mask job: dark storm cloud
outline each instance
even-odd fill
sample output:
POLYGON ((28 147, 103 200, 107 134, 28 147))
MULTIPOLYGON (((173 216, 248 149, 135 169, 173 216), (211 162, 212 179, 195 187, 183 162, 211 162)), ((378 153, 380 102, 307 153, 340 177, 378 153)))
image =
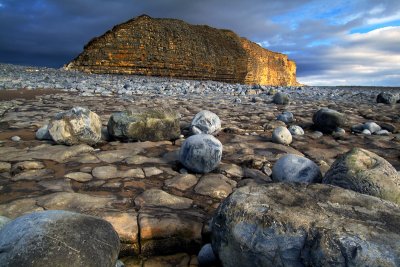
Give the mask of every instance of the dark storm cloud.
POLYGON ((104 33, 115 25, 142 14, 147 14, 153 17, 178 18, 193 24, 206 24, 214 27, 231 29, 240 35, 258 43, 271 50, 288 54, 297 63, 299 80, 306 83, 322 84, 350 80, 345 76, 351 76, 353 82, 361 83, 366 75, 375 76, 375 81, 385 79, 400 85, 400 79, 395 73, 400 73, 400 67, 391 58, 397 59, 400 52, 397 42, 399 27, 387 27, 384 32, 378 29, 383 27, 394 26, 393 21, 400 21, 400 1, 395 0, 377 1, 372 0, 358 1, 337 0, 333 1, 317 1, 295 0, 278 1, 256 0, 243 1, 235 0, 206 0, 200 1, 178 0, 152 0, 146 1, 128 0, 0 0, 0 61, 21 64, 60 67, 78 55, 89 40, 104 33), (390 59, 390 64, 384 63, 390 59))

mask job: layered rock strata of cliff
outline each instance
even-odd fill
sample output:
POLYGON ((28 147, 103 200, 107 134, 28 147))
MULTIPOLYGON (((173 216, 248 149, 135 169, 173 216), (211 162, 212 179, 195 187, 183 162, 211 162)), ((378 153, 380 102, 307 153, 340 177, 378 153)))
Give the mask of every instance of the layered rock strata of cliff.
POLYGON ((88 73, 129 74, 153 76, 160 76, 204 80, 213 80, 226 82, 268 85, 297 85, 296 78, 296 65, 286 55, 270 51, 244 38, 240 37, 232 31, 217 29, 204 25, 192 25, 180 20, 172 19, 157 19, 143 15, 116 26, 101 36, 93 39, 84 47, 84 51, 71 62, 65 66, 66 69, 83 71, 88 73))

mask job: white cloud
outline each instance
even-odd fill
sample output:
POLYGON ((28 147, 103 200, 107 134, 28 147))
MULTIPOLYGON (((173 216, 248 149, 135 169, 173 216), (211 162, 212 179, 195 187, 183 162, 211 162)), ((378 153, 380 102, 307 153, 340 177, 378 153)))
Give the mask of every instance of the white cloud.
POLYGON ((382 17, 374 17, 366 20, 366 23, 372 25, 376 24, 380 24, 393 21, 400 20, 400 12, 398 12, 392 15, 388 16, 383 15, 382 17))
POLYGON ((351 34, 344 37, 339 44, 331 47, 326 47, 317 54, 301 60, 313 60, 317 66, 319 65, 325 68, 317 74, 315 72, 299 77, 299 82, 311 85, 374 85, 379 84, 384 85, 390 81, 390 84, 400 86, 400 48, 397 41, 400 40, 400 27, 387 27, 366 33, 351 34))

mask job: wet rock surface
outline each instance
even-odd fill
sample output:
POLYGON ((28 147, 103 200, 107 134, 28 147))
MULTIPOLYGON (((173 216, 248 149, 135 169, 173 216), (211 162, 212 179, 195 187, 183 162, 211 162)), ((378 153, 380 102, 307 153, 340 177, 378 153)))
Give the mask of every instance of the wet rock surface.
POLYGON ((396 171, 400 171, 400 137, 397 132, 400 126, 399 103, 391 105, 376 102, 376 97, 382 90, 378 88, 362 88, 273 87, 261 86, 257 90, 247 85, 200 81, 191 81, 134 76, 88 75, 51 69, 29 68, 0 64, 0 95, 0 215, 12 219, 31 212, 52 209, 62 209, 101 217, 112 223, 121 240, 121 256, 135 256, 123 262, 129 266, 139 266, 147 261, 153 264, 172 264, 194 265, 196 257, 202 245, 209 243, 204 230, 224 196, 247 184, 263 185, 271 182, 271 170, 278 159, 287 154, 303 156, 317 164, 324 175, 338 157, 355 147, 367 149, 388 161, 396 171), (180 133, 184 136, 178 140, 133 142, 115 141, 101 141, 95 145, 81 144, 70 146, 55 144, 52 140, 36 140, 36 130, 49 123, 52 116, 77 106, 86 107, 100 116, 102 128, 106 127, 112 113, 125 111, 132 107, 151 108, 168 107, 180 114, 180 133), (221 131, 215 136, 223 145, 221 163, 208 174, 197 174, 185 168, 179 161, 179 151, 184 141, 190 134, 190 124, 196 114, 205 109, 217 114, 222 122, 221 131), (342 127, 346 132, 340 136, 315 132, 312 119, 314 113, 324 106, 345 114, 347 121, 342 127), (141 194, 151 189, 162 190, 170 196, 192 200, 181 209, 177 209, 164 203, 138 202, 141 194), (272 133, 276 127, 295 125, 302 127, 304 135, 293 135, 291 145, 272 143, 272 133), (389 131, 388 135, 365 135, 352 130, 352 126, 372 122, 389 131), (290 105, 279 105, 272 103, 273 97, 270 91, 282 92, 290 96, 290 105), (275 119, 285 111, 293 113, 295 120, 287 125, 275 119), (175 256, 161 256, 155 258, 140 258, 144 251, 150 257, 164 249, 175 256), (145 243, 139 233, 144 224, 148 230, 145 243), (11 141, 12 136, 22 137, 19 142, 11 141), (175 229, 169 229, 170 222, 178 223, 175 229), (195 229, 188 230, 190 225, 196 225, 195 229), (206 184, 214 187, 207 190, 206 184))
POLYGON ((119 252, 119 238, 111 224, 99 218, 66 211, 57 210, 59 211, 46 211, 33 213, 19 217, 5 225, 0 231, 0 261, 2 266, 66 266, 66 264, 73 266, 112 266, 116 263, 119 252))
POLYGON ((273 183, 268 185, 256 186, 248 186, 238 189, 223 202, 213 219, 212 226, 212 246, 224 266, 346 266, 350 265, 359 266, 397 266, 400 258, 399 241, 400 207, 389 202, 384 202, 377 198, 336 187, 320 184, 314 184, 310 185, 290 183, 273 183), (382 227, 375 227, 378 223, 382 227))

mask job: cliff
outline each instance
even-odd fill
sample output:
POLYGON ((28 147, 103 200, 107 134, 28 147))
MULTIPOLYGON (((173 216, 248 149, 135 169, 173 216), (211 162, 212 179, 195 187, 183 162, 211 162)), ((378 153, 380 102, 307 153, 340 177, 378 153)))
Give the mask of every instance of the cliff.
POLYGON ((254 43, 240 37, 230 30, 217 29, 204 25, 191 25, 180 20, 172 19, 156 19, 143 15, 116 26, 101 36, 93 39, 84 47, 84 51, 64 68, 92 73, 128 74, 173 77, 190 79, 222 81, 226 82, 268 85, 297 85, 296 78, 296 67, 294 62, 289 60, 286 55, 269 51, 254 43))

